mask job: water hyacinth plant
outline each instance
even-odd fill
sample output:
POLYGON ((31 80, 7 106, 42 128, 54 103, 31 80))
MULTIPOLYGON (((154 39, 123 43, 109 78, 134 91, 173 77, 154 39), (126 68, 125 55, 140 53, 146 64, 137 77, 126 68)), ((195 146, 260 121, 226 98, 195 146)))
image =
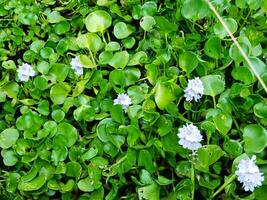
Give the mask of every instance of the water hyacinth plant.
POLYGON ((247 199, 266 200, 267 182, 267 88, 266 45, 267 1, 261 0, 164 0, 119 0, 71 0, 67 1, 45 0, 0 0, 0 149, 1 153, 0 188, 0 200, 38 199, 43 200, 57 199, 68 200, 115 200, 120 199, 137 200, 158 200, 247 199))

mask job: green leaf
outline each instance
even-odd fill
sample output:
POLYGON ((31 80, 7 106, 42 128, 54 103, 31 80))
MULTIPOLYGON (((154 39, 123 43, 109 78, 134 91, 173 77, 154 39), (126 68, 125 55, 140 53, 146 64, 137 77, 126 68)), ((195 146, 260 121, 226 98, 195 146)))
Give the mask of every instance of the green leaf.
POLYGON ((179 57, 179 65, 185 72, 189 74, 190 73, 198 66, 198 59, 195 53, 187 51, 183 52, 179 57))
POLYGON ((125 68, 125 67, 128 63, 129 59, 129 55, 127 51, 122 51, 120 52, 116 52, 113 56, 111 60, 110 60, 108 64, 117 69, 119 68, 123 68, 121 69, 125 68))
POLYGON ((142 65, 141 64, 142 60, 143 60, 147 59, 147 55, 144 51, 140 51, 140 52, 135 53, 131 58, 128 64, 128 66, 142 65))
POLYGON ((142 28, 143 29, 146 31, 151 31, 155 25, 156 23, 155 19, 153 18, 155 17, 149 16, 144 16, 140 21, 140 25, 142 28))
POLYGON ((102 41, 99 36, 95 33, 86 33, 88 34, 83 34, 78 36, 76 40, 77 43, 80 48, 85 48, 89 49, 94 52, 98 52, 102 47, 102 41))
POLYGON ((233 157, 235 157, 233 158, 237 157, 242 154, 243 150, 243 148, 241 144, 238 141, 234 140, 227 140, 223 143, 223 147, 224 151, 225 151, 233 157))
POLYGON ((51 23, 57 23, 61 21, 63 21, 66 19, 60 15, 60 12, 56 11, 54 11, 50 13, 47 15, 48 22, 51 23))
POLYGON ((0 147, 4 149, 8 149, 9 148, 16 143, 17 140, 19 136, 19 133, 17 129, 9 128, 1 132, 0 137, 0 147))
POLYGON ((67 33, 70 29, 70 24, 66 21, 62 21, 58 23, 54 26, 55 33, 59 35, 61 35, 67 33))
POLYGON ((183 16, 187 19, 191 19, 195 21, 198 19, 201 19, 207 16, 210 12, 208 4, 204 1, 206 0, 185 0, 182 7, 181 12, 183 16))
MULTIPOLYGON (((260 76, 267 72, 267 68, 265 63, 263 61, 256 57, 250 57, 249 59, 251 62, 255 70, 259 76, 260 76)), ((245 65, 248 69, 250 69, 253 75, 255 76, 255 74, 247 64, 246 62, 245 65)))
POLYGON ((267 118, 267 103, 266 101, 264 102, 260 102, 256 104, 255 104, 253 108, 254 108, 254 112, 255 116, 256 116, 260 118, 267 118))
POLYGON ((98 151, 98 149, 94 146, 92 147, 81 156, 83 157, 81 157, 83 161, 86 161, 91 159, 97 155, 98 151))
POLYGON ((160 199, 159 194, 159 186, 155 183, 152 184, 147 186, 146 186, 138 188, 138 195, 139 199, 154 200, 158 200, 160 199))
POLYGON ((78 187, 81 191, 86 192, 92 192, 95 188, 93 187, 91 179, 88 177, 84 179, 81 179, 78 183, 78 187))
POLYGON ((13 99, 17 98, 17 96, 19 92, 19 85, 17 83, 13 82, 10 82, 6 84, 3 86, 3 88, 7 95, 8 96, 11 98, 15 98, 13 99))
POLYGON ((111 17, 106 11, 102 10, 96 10, 88 15, 85 20, 85 24, 88 31, 93 32, 99 32, 103 33, 110 25, 111 27, 112 19, 111 17))
POLYGON ((223 92, 225 88, 225 82, 220 75, 208 75, 200 78, 203 84, 204 90, 204 94, 207 95, 215 97, 217 95, 223 92))
POLYGON ((155 101, 158 107, 162 110, 166 108, 175 98, 174 92, 170 84, 164 81, 160 80, 157 84, 156 86, 155 93, 155 101))
POLYGON ((148 170, 150 172, 154 172, 156 169, 156 167, 154 163, 153 162, 153 158, 149 151, 147 150, 140 150, 138 158, 138 165, 140 166, 144 166, 146 170, 148 170))
POLYGON ((74 111, 73 115, 75 120, 78 121, 89 121, 93 119, 95 114, 95 112, 94 108, 88 105, 83 105, 79 107, 75 110, 74 111))
POLYGON ((142 6, 142 12, 143 16, 151 16, 155 15, 155 14, 157 11, 157 4, 153 1, 149 1, 145 2, 142 6))
POLYGON ((55 63, 51 65, 51 68, 50 73, 56 76, 57 81, 59 82, 63 82, 66 78, 69 72, 69 68, 70 69, 67 65, 60 63, 55 63))
MULTIPOLYGON (((223 26, 220 22, 217 22, 214 26, 214 32, 219 38, 223 39, 224 37, 228 36, 228 34, 224 27, 223 26)), ((225 18, 223 19, 225 23, 233 35, 237 30, 238 26, 238 25, 236 21, 232 18, 225 18)))
POLYGON ((230 114, 223 112, 221 112, 217 114, 213 119, 216 129, 222 134, 225 135, 229 132, 232 126, 232 122, 233 122, 232 118, 230 114))
POLYGON ((50 97, 54 104, 63 104, 69 93, 71 89, 69 85, 68 84, 63 82, 64 83, 60 83, 56 84, 53 86, 52 87, 50 91, 50 97))
POLYGON ((115 121, 121 124, 124 124, 124 120, 125 121, 123 113, 124 113, 121 105, 115 105, 111 108, 110 115, 111 113, 111 118, 115 121))
POLYGON ((123 39, 128 37, 134 30, 131 26, 128 25, 123 22, 119 22, 115 24, 113 32, 116 38, 119 39, 123 39))
POLYGON ((218 59, 220 58, 222 50, 221 41, 218 37, 210 37, 205 44, 204 48, 205 54, 211 57, 211 58, 218 59))
POLYGON ((65 114, 62 110, 58 109, 56 110, 54 110, 51 115, 53 119, 57 122, 59 122, 63 120, 65 116, 65 114))
POLYGON ((141 132, 138 127, 133 125, 129 125, 127 128, 128 135, 127 140, 127 144, 128 142, 129 146, 131 146, 135 145, 137 141, 141 135, 141 132))
POLYGON ((129 87, 127 91, 127 92, 131 99, 133 104, 140 104, 144 99, 145 98, 143 88, 139 86, 135 85, 130 87, 129 87))
POLYGON ((246 153, 258 153, 262 152, 267 145, 267 130, 261 126, 257 124, 250 124, 245 127, 243 131, 244 145, 244 149, 246 153))
POLYGON ((48 88, 48 82, 46 78, 41 76, 37 76, 34 80, 34 83, 35 87, 43 91, 44 90, 48 88))
POLYGON ((56 134, 59 135, 60 135, 64 136, 67 140, 67 147, 70 147, 75 144, 78 138, 78 133, 75 127, 74 128, 71 124, 64 122, 60 123, 57 127, 57 131, 56 134))
POLYGON ((75 177, 77 179, 79 178, 82 172, 82 168, 80 164, 77 162, 68 162, 66 165, 66 175, 70 177, 75 177))
POLYGON ((206 145, 198 149, 198 159, 196 164, 196 168, 200 170, 208 172, 208 167, 214 163, 222 157, 225 153, 218 145, 206 145))
POLYGON ((21 191, 26 191, 24 192, 30 191, 28 192, 33 191, 40 189, 46 182, 46 177, 43 175, 41 175, 37 177, 30 181, 20 181, 18 185, 18 189, 21 191))
POLYGON ((1 155, 3 158, 3 162, 5 166, 9 166, 10 167, 16 165, 16 164, 18 161, 18 159, 14 151, 12 150, 3 150, 2 152, 1 150, 1 155))
POLYGON ((158 127, 157 131, 160 136, 164 136, 168 134, 172 129, 173 128, 172 123, 167 117, 167 116, 162 115, 162 117, 161 115, 157 121, 157 125, 158 127))
POLYGON ((108 43, 105 48, 106 51, 118 51, 120 48, 120 44, 117 42, 112 41, 108 43))

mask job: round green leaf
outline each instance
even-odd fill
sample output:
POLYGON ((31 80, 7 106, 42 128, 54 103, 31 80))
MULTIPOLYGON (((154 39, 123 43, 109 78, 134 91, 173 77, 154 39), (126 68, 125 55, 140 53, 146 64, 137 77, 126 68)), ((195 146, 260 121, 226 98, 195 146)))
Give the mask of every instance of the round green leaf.
POLYGON ((140 21, 140 25, 145 31, 149 31, 153 29, 153 28, 156 23, 155 19, 153 18, 155 17, 149 16, 144 16, 140 21))
POLYGON ((51 100, 52 100, 54 104, 63 104, 71 89, 69 85, 66 83, 59 83, 55 85, 51 88, 50 93, 51 100))
POLYGON ((99 36, 95 33, 86 33, 88 34, 83 34, 78 36, 76 40, 77 43, 80 48, 85 48, 89 49, 94 52, 95 52, 99 51, 102 47, 102 41, 99 36))
POLYGON ((257 117, 262 118, 267 118, 267 102, 265 101, 266 102, 261 102, 254 105, 254 113, 257 117))
POLYGON ((200 170, 204 171, 208 171, 208 167, 214 163, 222 157, 225 153, 220 147, 221 146, 215 145, 206 145, 202 147, 198 150, 198 159, 196 165, 196 167, 200 170))
POLYGON ((232 122, 233 122, 232 118, 230 114, 223 112, 221 112, 217 114, 213 119, 216 129, 222 134, 225 135, 229 132, 232 126, 232 122))
POLYGON ((179 65, 186 73, 190 73, 197 67, 198 63, 198 59, 195 53, 187 51, 183 52, 179 57, 179 65))
POLYGON ((74 111, 73 116, 74 114, 74 119, 77 121, 84 121, 82 120, 87 121, 92 120, 94 118, 95 112, 94 108, 88 105, 83 105, 79 107, 74 111))
POLYGON ((58 109, 56 110, 54 110, 51 115, 53 119, 57 122, 59 122, 63 120, 65 116, 65 114, 62 110, 58 109))
POLYGON ((41 90, 43 90, 47 89, 48 85, 48 82, 45 77, 39 76, 38 76, 34 79, 34 83, 35 87, 41 90))
POLYGON ((112 58, 109 62, 109 66, 110 65, 115 68, 117 69, 120 68, 124 68, 128 63, 129 59, 129 55, 127 51, 120 51, 122 52, 118 52, 114 54, 112 58))
POLYGON ((118 51, 120 48, 120 44, 117 42, 112 41, 108 43, 105 48, 106 51, 118 51))
POLYGON ((82 168, 80 164, 77 162, 70 162, 66 164, 66 175, 70 177, 75 177, 77 179, 79 178, 82 172, 82 168))
POLYGON ((195 21, 195 20, 204 18, 205 16, 209 15, 210 11, 209 7, 205 0, 185 0, 182 7, 181 12, 182 15, 187 19, 191 19, 195 21))
POLYGON ((162 110, 166 108, 175 98, 173 91, 171 87, 168 83, 163 81, 159 81, 157 85, 156 86, 155 97, 155 101, 158 107, 162 110))
POLYGON ((78 183, 78 187, 81 191, 86 192, 91 192, 95 189, 92 184, 92 180, 88 177, 84 179, 81 179, 78 183))
POLYGON ((19 136, 19 133, 17 129, 9 128, 1 132, 0 137, 0 147, 4 149, 10 148, 13 144, 15 144, 19 136))
POLYGON ((3 87, 4 90, 8 97, 9 96, 11 98, 15 98, 13 99, 17 98, 17 96, 19 92, 19 85, 15 82, 10 82, 6 83, 3 87))
POLYGON ((75 144, 78 138, 78 133, 75 127, 74 128, 71 124, 64 122, 60 123, 57 127, 57 131, 56 134, 61 135, 63 135, 67 140, 67 147, 70 147, 75 144))
POLYGON ((217 37, 212 37, 210 38, 209 38, 205 44, 204 49, 205 53, 209 56, 215 59, 219 59, 221 54, 222 47, 221 46, 221 40, 217 37))
POLYGON ((204 94, 206 95, 215 96, 223 92, 225 88, 225 82, 220 75, 208 75, 200 78, 203 84, 204 90, 204 94))
POLYGON ((113 32, 116 38, 118 39, 122 39, 126 38, 133 32, 133 28, 132 28, 128 25, 123 22, 119 22, 115 24, 113 32))
POLYGON ((20 181, 18 185, 18 189, 21 191, 34 191, 39 189, 46 183, 46 179, 45 175, 41 175, 37 177, 30 181, 20 181))
MULTIPOLYGON (((227 31, 225 29, 220 22, 217 22, 214 26, 214 32, 218 37, 222 39, 228 35, 227 31)), ((238 25, 236 21, 232 18, 225 18, 224 21, 225 23, 228 27, 231 32, 231 33, 235 33, 237 31, 238 25)))
POLYGON ((245 127, 243 131, 244 145, 244 149, 246 153, 258 153, 262 152, 267 145, 267 130, 261 126, 257 124, 250 124, 245 127))
POLYGON ((152 1, 149 1, 145 2, 142 6, 142 12, 143 16, 152 16, 156 14, 157 10, 157 6, 156 2, 152 1))
POLYGON ((6 151, 1 151, 1 155, 3 158, 3 162, 5 166, 12 166, 16 165, 16 164, 18 161, 18 159, 14 151, 12 150, 6 150, 8 151, 4 150, 6 151))
POLYGON ((111 24, 112 23, 112 19, 110 15, 106 11, 100 10, 98 10, 91 13, 86 17, 85 22, 86 27, 88 31, 93 32, 99 32, 103 33, 111 24))
POLYGON ((54 52, 54 50, 50 47, 45 47, 41 49, 40 53, 41 57, 45 59, 49 59, 49 58, 54 52))
POLYGON ((56 34, 61 35, 67 33, 70 29, 70 24, 66 21, 60 21, 62 22, 57 23, 54 28, 56 34))

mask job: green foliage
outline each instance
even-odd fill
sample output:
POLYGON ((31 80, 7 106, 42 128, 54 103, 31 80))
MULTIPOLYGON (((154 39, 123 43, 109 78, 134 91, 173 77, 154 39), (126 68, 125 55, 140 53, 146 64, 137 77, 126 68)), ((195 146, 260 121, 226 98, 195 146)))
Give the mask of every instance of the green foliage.
MULTIPOLYGON (((236 166, 241 159, 247 156, 257 155, 257 163, 265 178, 264 184, 249 194, 243 190, 241 185, 234 181, 225 187, 214 199, 266 199, 267 180, 267 103, 266 94, 253 72, 248 66, 239 50, 231 40, 224 28, 212 12, 205 0, 148 1, 130 0, 119 1, 111 0, 98 0, 94 1, 78 0, 63 1, 49 0, 36 1, 30 0, 0 0, 0 126, 1 176, 0 199, 7 200, 37 199, 88 200, 138 199, 155 200, 190 200, 195 193, 194 199, 211 199, 216 190, 235 172, 236 166), (196 153, 194 161, 190 152, 178 144, 177 130, 187 123, 193 123, 199 128, 203 137, 202 146, 196 153), (184 94, 190 80, 198 76, 203 83, 204 94, 198 102, 185 100, 184 94), (35 75, 27 81, 21 81, 17 71, 24 62, 32 66, 35 75), (123 93, 130 97, 131 105, 126 108, 113 104, 118 95, 123 93), (83 75, 77 76, 71 63, 76 55, 83 68, 83 75)), ((263 81, 267 84, 266 45, 267 0, 213 0, 212 2, 247 55, 263 81)))

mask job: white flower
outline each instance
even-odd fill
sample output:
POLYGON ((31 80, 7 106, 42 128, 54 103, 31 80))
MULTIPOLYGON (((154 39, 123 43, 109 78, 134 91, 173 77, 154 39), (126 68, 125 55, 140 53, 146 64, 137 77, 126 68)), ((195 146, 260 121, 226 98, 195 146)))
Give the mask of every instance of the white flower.
POLYGON ((33 70, 32 66, 26 63, 23 63, 20 67, 19 65, 18 71, 17 69, 19 79, 21 80, 19 81, 23 81, 27 82, 29 79, 29 78, 34 76, 35 75, 35 71, 33 70))
POLYGON ((83 66, 80 62, 80 57, 78 56, 74 57, 76 58, 72 58, 71 63, 70 61, 71 67, 73 70, 74 70, 75 74, 79 76, 83 74, 83 66))
POLYGON ((200 142, 204 139, 203 138, 198 128, 192 124, 186 124, 188 125, 184 125, 181 129, 180 127, 177 136, 178 136, 180 140, 179 139, 179 144, 183 146, 185 148, 194 151, 192 150, 196 150, 202 146, 200 142))
POLYGON ((114 105, 118 105, 116 104, 122 105, 122 106, 124 110, 128 108, 132 103, 131 98, 126 94, 118 94, 117 98, 114 100, 114 105))
POLYGON ((184 96, 186 97, 186 101, 192 101, 194 98, 196 102, 197 101, 203 96, 204 90, 203 84, 199 77, 197 77, 193 79, 188 81, 188 85, 185 90, 185 94, 184 96))
POLYGON ((243 187, 245 191, 249 191, 253 192, 255 187, 260 186, 262 185, 262 181, 264 181, 264 178, 263 173, 260 172, 258 166, 255 164, 256 158, 255 154, 251 159, 247 158, 241 160, 237 167, 238 168, 235 173, 239 182, 243 183, 243 187))

